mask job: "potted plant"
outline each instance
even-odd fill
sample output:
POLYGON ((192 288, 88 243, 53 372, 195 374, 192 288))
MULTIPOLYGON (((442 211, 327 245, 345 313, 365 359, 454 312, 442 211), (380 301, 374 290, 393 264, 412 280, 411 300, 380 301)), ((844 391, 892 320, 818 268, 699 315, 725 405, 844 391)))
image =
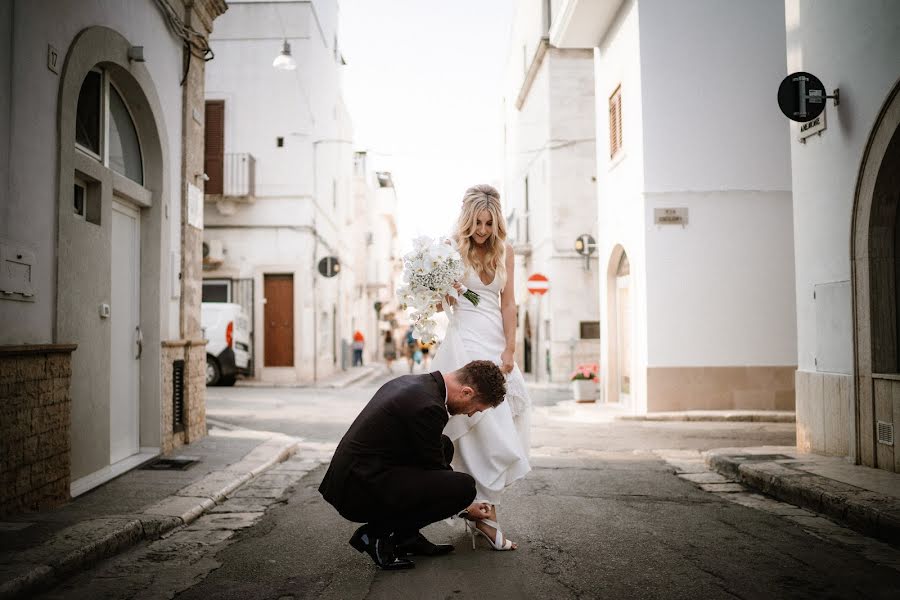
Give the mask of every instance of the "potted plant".
POLYGON ((594 364, 582 364, 572 373, 571 378, 574 397, 577 402, 595 402, 597 395, 597 385, 599 381, 598 365, 594 364))

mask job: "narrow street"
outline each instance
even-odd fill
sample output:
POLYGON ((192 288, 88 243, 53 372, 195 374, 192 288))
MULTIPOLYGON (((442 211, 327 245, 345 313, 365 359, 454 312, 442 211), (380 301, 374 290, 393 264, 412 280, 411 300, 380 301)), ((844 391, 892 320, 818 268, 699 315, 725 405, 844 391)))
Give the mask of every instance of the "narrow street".
POLYGON ((316 491, 330 449, 386 375, 342 389, 292 388, 209 388, 208 411, 212 423, 276 431, 302 437, 308 448, 251 483, 191 526, 100 564, 41 596, 45 598, 115 597, 133 599, 166 598, 205 599, 388 598, 894 598, 900 583, 900 552, 805 511, 719 482, 721 477, 706 470, 698 452, 712 447, 793 444, 795 426, 790 423, 703 423, 625 422, 602 418, 587 424, 565 417, 567 390, 534 389, 533 472, 508 492, 498 514, 505 531, 521 548, 513 553, 493 552, 478 539, 474 552, 460 522, 433 524, 425 534, 435 542, 452 542, 457 548, 451 556, 418 559, 412 572, 382 572, 346 543, 356 526, 341 519, 316 491))

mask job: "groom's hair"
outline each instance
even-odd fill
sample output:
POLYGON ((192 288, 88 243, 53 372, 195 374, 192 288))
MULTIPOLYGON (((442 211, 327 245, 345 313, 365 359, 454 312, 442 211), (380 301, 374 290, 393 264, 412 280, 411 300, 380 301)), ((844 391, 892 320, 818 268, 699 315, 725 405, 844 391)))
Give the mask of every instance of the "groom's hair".
POLYGON ((469 363, 457 371, 458 381, 462 384, 472 387, 475 391, 481 403, 495 407, 502 403, 506 394, 506 387, 505 378, 501 370, 495 363, 485 360, 476 360, 469 363))

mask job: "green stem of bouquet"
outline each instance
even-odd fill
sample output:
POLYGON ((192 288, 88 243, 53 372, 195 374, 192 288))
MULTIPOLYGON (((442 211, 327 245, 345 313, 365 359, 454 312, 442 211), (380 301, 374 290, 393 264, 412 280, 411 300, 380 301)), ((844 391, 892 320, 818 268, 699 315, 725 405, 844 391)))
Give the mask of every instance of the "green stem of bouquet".
POLYGON ((469 300, 473 305, 477 306, 480 300, 480 298, 478 294, 471 290, 467 290, 467 291, 463 293, 463 296, 469 300))

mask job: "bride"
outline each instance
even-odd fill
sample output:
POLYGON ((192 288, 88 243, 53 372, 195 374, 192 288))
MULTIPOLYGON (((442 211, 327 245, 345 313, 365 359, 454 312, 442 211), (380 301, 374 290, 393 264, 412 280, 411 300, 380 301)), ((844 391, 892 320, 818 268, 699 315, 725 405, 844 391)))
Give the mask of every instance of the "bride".
POLYGON ((471 417, 464 415, 452 416, 444 430, 455 446, 453 469, 470 474, 475 479, 477 492, 474 505, 490 504, 488 516, 473 513, 467 516, 466 527, 471 527, 472 537, 478 534, 487 539, 495 550, 514 550, 518 546, 503 535, 497 521, 496 507, 503 489, 530 472, 529 455, 530 402, 522 374, 514 362, 517 312, 514 296, 514 259, 511 246, 506 243, 506 225, 501 211, 499 191, 488 185, 477 185, 466 191, 454 238, 466 268, 465 276, 455 287, 461 293, 467 288, 477 293, 481 299, 477 306, 465 299, 457 301, 448 297, 449 328, 433 362, 432 369, 448 373, 476 359, 490 360, 500 365, 507 378, 507 399, 496 408, 471 417))

